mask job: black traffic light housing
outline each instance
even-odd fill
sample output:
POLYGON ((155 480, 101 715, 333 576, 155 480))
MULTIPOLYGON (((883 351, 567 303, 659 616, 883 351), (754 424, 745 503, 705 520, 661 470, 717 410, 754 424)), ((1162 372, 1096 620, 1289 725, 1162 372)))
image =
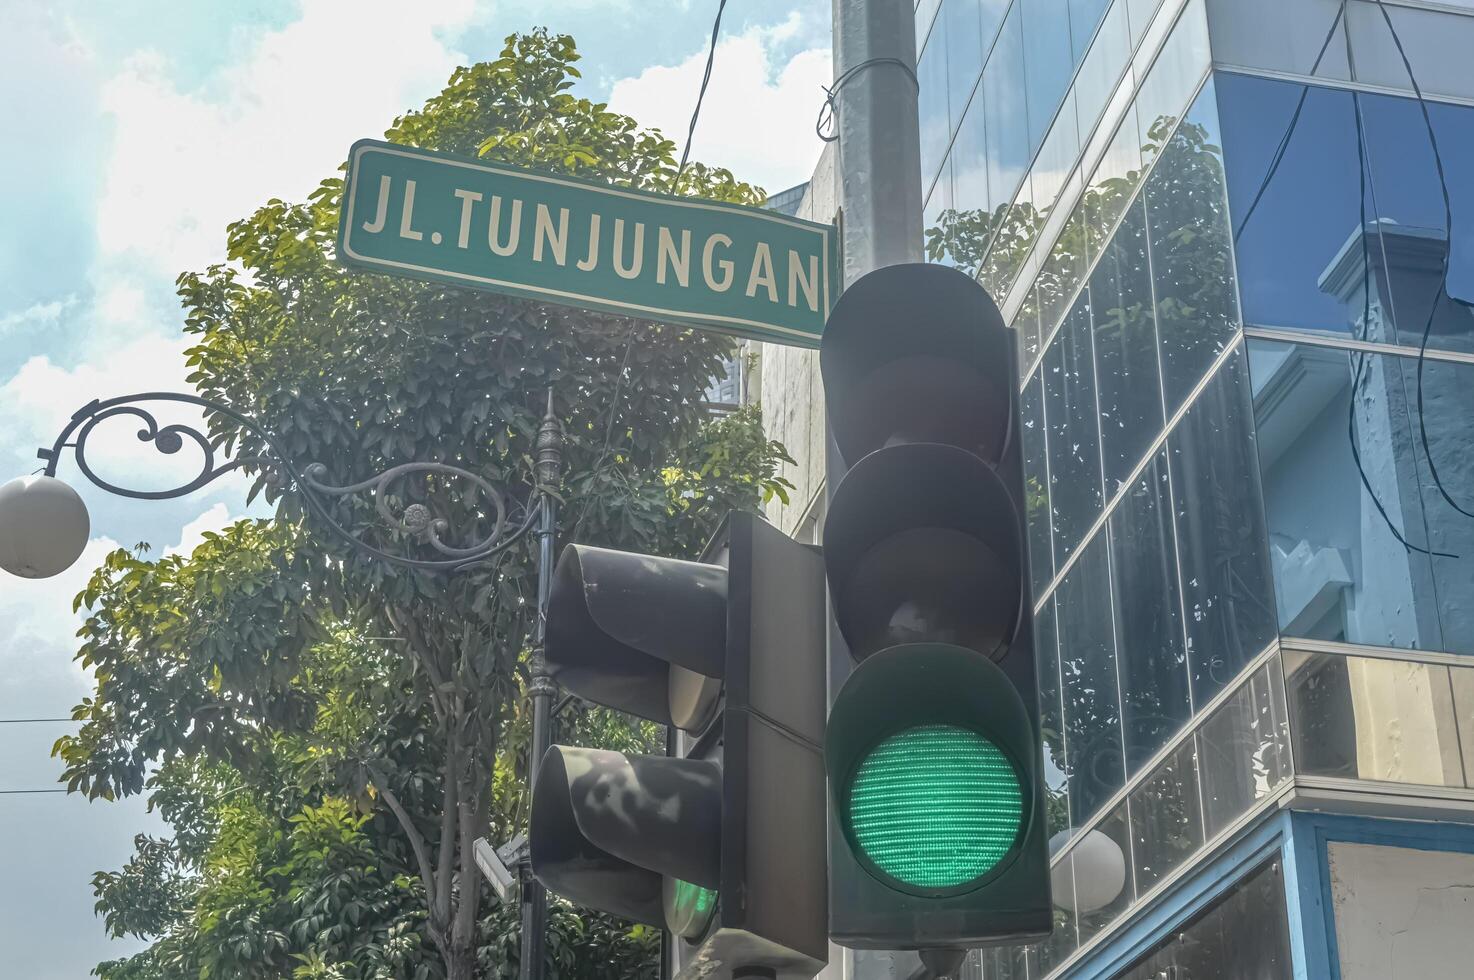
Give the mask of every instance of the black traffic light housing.
POLYGON ((761 967, 780 980, 809 980, 827 960, 823 739, 825 699, 824 568, 818 549, 798 544, 753 515, 736 513, 695 563, 572 545, 559 558, 549 602, 546 657, 551 674, 581 698, 680 728, 675 757, 641 756, 554 745, 541 764, 533 796, 529 836, 532 870, 549 889, 573 901, 666 929, 675 935, 676 974, 718 978, 761 967))
POLYGON ((825 329, 821 360, 831 432, 848 471, 832 492, 824 533, 825 560, 836 626, 857 665, 831 706, 825 745, 832 814, 830 936, 854 948, 940 950, 1028 940, 1048 934, 1052 920, 1024 513, 1026 500, 1019 435, 1015 338, 984 289, 961 272, 935 265, 901 265, 870 272, 842 294, 825 329))

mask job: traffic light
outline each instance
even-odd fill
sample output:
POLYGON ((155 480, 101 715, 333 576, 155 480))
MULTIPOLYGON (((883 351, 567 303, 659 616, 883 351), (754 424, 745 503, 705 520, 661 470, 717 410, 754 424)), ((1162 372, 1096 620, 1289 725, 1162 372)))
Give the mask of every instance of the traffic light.
POLYGON ((920 264, 886 267, 862 277, 840 296, 822 338, 821 365, 831 432, 848 471, 832 492, 822 540, 835 622, 856 665, 831 708, 824 746, 835 830, 832 836, 830 933, 836 942, 856 948, 926 950, 933 957, 967 947, 1025 940, 1049 934, 1052 919, 1024 514, 1026 500, 1018 432, 1016 357, 1013 338, 988 294, 973 279, 948 267, 920 264))
POLYGON ((546 654, 549 670, 567 690, 589 701, 675 727, 674 756, 642 756, 555 744, 543 759, 534 788, 529 836, 532 871, 550 890, 575 902, 671 931, 677 964, 717 979, 750 969, 784 980, 809 980, 826 964, 826 819, 822 749, 825 703, 824 565, 818 549, 798 544, 752 515, 734 513, 698 563, 575 545, 566 547, 556 567, 547 611, 546 654))

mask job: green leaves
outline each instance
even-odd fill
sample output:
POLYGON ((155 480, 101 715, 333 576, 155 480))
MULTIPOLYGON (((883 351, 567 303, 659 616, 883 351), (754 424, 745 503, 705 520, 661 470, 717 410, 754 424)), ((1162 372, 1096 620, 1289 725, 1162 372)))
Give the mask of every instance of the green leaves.
MULTIPOLYGON (((498 507, 480 489, 440 475, 398 481, 382 491, 319 498, 320 510, 265 477, 277 448, 295 473, 320 462, 328 484, 353 485, 410 461, 452 462, 499 488, 514 521, 536 494, 535 441, 550 390, 565 432, 562 539, 692 558, 728 511, 787 497, 786 451, 764 437, 756 409, 714 419, 703 398, 733 345, 716 334, 344 270, 333 256, 343 179, 330 175, 302 202, 271 200, 226 230, 227 262, 179 276, 191 382, 200 394, 262 424, 276 448, 222 413, 207 419, 211 444, 236 457, 276 516, 209 535, 191 555, 149 560, 138 550, 110 554, 77 600, 86 613, 78 660, 96 673, 97 692, 76 709, 80 730, 56 743, 69 788, 97 799, 146 792, 176 831, 172 841, 143 842, 129 866, 97 877, 99 908, 112 928, 155 938, 145 954, 98 968, 104 977, 438 978, 474 959, 485 976, 515 970, 514 909, 480 914, 485 887, 458 874, 475 835, 510 836, 524 818, 527 714, 523 692, 537 586, 530 537, 489 563, 452 576, 417 572, 367 557, 335 536, 323 516, 381 550, 431 559, 440 555, 396 520, 409 504, 422 504, 446 524, 441 539, 459 547, 490 535, 498 507)), ((510 37, 496 60, 457 69, 442 93, 392 123, 388 139, 631 186, 751 204, 765 195, 725 169, 691 163, 676 182, 675 143, 573 92, 579 55, 571 37, 540 31, 510 37)), ((550 953, 555 978, 648 976, 656 936, 558 904, 550 953)), ((617 744, 657 740, 658 732, 594 711, 568 720, 576 737, 617 744)))

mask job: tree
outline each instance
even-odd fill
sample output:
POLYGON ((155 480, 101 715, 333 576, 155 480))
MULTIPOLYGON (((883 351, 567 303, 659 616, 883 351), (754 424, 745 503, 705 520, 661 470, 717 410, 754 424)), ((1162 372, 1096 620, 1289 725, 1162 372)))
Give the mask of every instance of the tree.
MULTIPOLYGON (((157 960, 185 933, 218 935, 207 975, 254 975, 232 949, 326 875, 357 877, 352 888, 416 906, 415 936, 424 935, 437 955, 423 962, 376 960, 387 940, 347 921, 348 940, 302 927, 265 953, 313 956, 310 976, 477 976, 491 961, 472 840, 519 817, 526 720, 519 708, 537 587, 527 540, 480 567, 450 577, 405 570, 346 549, 260 461, 246 463, 258 491, 277 506, 273 521, 239 523, 184 558, 114 553, 78 599, 88 607, 79 659, 96 672, 97 693, 77 708, 80 732, 57 743, 69 788, 95 797, 164 792, 223 764, 246 786, 238 805, 196 786, 189 820, 213 822, 208 849, 183 853, 182 871, 199 882, 184 931, 170 914, 180 906, 149 842, 120 877, 99 880, 100 904, 131 932, 119 897, 146 872, 161 891, 149 908, 167 938, 147 954, 157 960)), ((332 260, 342 179, 327 179, 303 205, 273 200, 228 229, 228 263, 180 276, 193 383, 200 393, 264 424, 296 467, 316 462, 325 478, 346 485, 410 460, 446 461, 509 489, 508 511, 526 508, 538 484, 531 450, 549 392, 567 433, 562 538, 690 558, 727 510, 787 492, 775 469, 787 456, 750 411, 713 422, 701 399, 732 345, 724 338, 667 325, 344 270, 332 260)), ((764 195, 725 170, 693 164, 678 173, 670 140, 569 91, 578 75, 573 39, 541 32, 510 36, 498 60, 456 70, 444 91, 390 127, 388 140, 648 188, 753 205, 764 195)), ((495 522, 495 502, 463 482, 431 476, 395 485, 385 501, 391 511, 421 502, 446 521, 443 538, 459 544, 484 539, 495 522)), ((331 519, 381 547, 434 555, 423 540, 352 495, 330 504, 331 519)), ((212 440, 249 461, 270 459, 271 447, 226 416, 208 418, 212 440)), ((358 912, 360 922, 405 921, 397 907, 358 912)), ((201 957, 196 947, 167 970, 201 957)))

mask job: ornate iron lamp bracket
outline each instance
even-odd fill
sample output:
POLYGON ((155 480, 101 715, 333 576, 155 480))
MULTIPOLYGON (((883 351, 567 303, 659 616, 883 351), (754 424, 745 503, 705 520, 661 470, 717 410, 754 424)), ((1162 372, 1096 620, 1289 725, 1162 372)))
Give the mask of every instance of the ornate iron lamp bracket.
POLYGON ((246 465, 258 465, 268 471, 268 479, 277 487, 295 486, 313 517, 354 549, 393 564, 426 571, 454 571, 485 561, 510 547, 530 532, 547 506, 561 468, 562 430, 550 411, 537 435, 537 488, 512 516, 505 496, 496 486, 469 470, 441 462, 414 462, 398 465, 365 480, 341 486, 327 482, 327 466, 314 462, 298 470, 273 436, 257 422, 217 402, 195 395, 172 392, 146 392, 91 402, 75 412, 51 448, 38 450, 37 457, 45 462, 45 475, 54 477, 65 450, 72 449, 78 468, 93 484, 110 493, 136 499, 161 500, 185 496, 246 465), (201 467, 191 479, 175 487, 159 490, 140 490, 117 485, 99 476, 87 459, 87 440, 102 422, 128 416, 142 423, 136 436, 165 456, 179 454, 188 442, 200 453, 201 467), (449 523, 423 503, 411 503, 396 514, 391 499, 393 486, 408 478, 432 474, 469 482, 496 513, 491 533, 462 547, 445 541, 449 523), (419 559, 384 551, 341 525, 328 511, 325 498, 372 492, 377 513, 391 526, 422 541, 443 558, 419 559), (170 403, 193 405, 227 417, 265 441, 273 457, 241 457, 222 461, 207 434, 188 424, 162 424, 143 404, 170 403))

